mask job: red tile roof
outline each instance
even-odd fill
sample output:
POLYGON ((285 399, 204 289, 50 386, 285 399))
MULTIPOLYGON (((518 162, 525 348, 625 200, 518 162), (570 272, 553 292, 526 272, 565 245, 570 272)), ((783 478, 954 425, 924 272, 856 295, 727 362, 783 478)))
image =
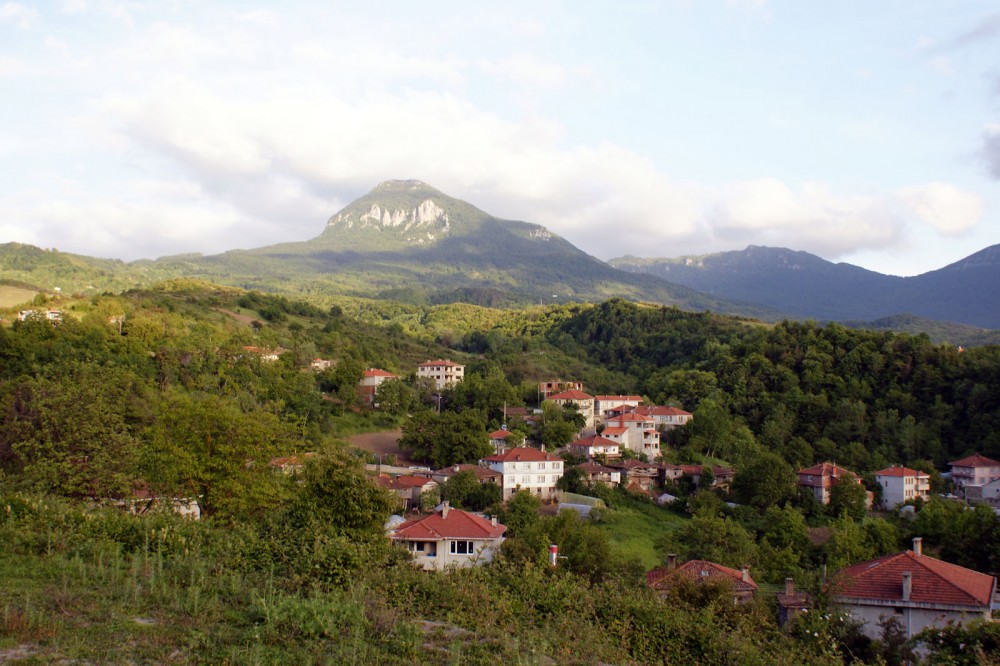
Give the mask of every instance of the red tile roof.
POLYGON ((641 406, 637 408, 636 413, 651 416, 692 416, 693 414, 684 410, 670 406, 641 406))
POLYGON ((991 459, 977 453, 973 455, 954 462, 950 462, 949 465, 956 467, 1000 467, 1000 462, 991 459))
POLYGON ((463 471, 472 471, 480 481, 487 479, 496 480, 502 477, 500 474, 488 468, 479 465, 467 464, 458 464, 433 471, 433 475, 451 477, 463 471))
POLYGON ((880 470, 875 472, 876 476, 903 477, 913 476, 918 477, 920 476, 929 478, 928 474, 924 472, 900 466, 896 466, 880 470))
POLYGON ((570 446, 586 447, 605 446, 612 446, 617 447, 621 444, 617 441, 609 439, 600 435, 594 435, 580 439, 571 443, 570 446))
POLYGON ((506 439, 512 433, 508 430, 500 429, 489 434, 489 439, 506 439))
POLYGON ((398 378, 398 376, 392 373, 376 368, 367 369, 363 372, 364 377, 377 377, 394 378, 398 378))
POLYGON ((968 606, 978 608, 989 608, 996 582, 994 577, 923 555, 917 555, 912 551, 905 551, 848 567, 842 570, 835 575, 832 589, 840 599, 875 599, 896 602, 902 601, 902 578, 904 572, 911 572, 911 588, 910 601, 916 603, 968 606))
POLYGON ((587 462, 576 466, 576 469, 579 469, 587 474, 608 474, 616 472, 618 471, 593 462, 587 462))
POLYGON ((555 455, 536 449, 528 447, 516 447, 503 454, 496 455, 485 458, 485 460, 493 462, 515 462, 558 461, 562 459, 555 455))
POLYGON ((594 397, 579 390, 567 390, 554 395, 548 396, 547 400, 568 400, 575 401, 592 400, 594 397))
POLYGON ((824 462, 808 468, 798 470, 798 474, 802 475, 827 476, 832 476, 836 477, 843 476, 847 476, 856 477, 857 475, 851 471, 830 462, 824 462))
POLYGON ((630 428, 624 427, 606 427, 602 432, 602 434, 610 436, 615 435, 622 435, 628 432, 630 428))
POLYGON ((601 396, 595 396, 595 399, 602 402, 625 401, 635 401, 642 402, 642 397, 637 395, 603 395, 601 396))
POLYGON ((617 422, 620 428, 625 423, 652 423, 653 419, 650 417, 635 413, 629 413, 627 414, 620 414, 613 417, 610 422, 617 422))
POLYGON ((493 525, 491 521, 477 515, 457 509, 448 509, 446 519, 442 510, 427 516, 408 521, 399 525, 392 535, 393 539, 435 541, 446 539, 495 539, 502 536, 507 528, 501 524, 493 525))
POLYGON ((736 592, 756 592, 758 587, 751 577, 747 575, 747 580, 743 580, 743 572, 713 562, 702 560, 691 560, 673 570, 663 567, 647 571, 647 584, 654 589, 662 589, 669 586, 680 577, 695 581, 714 580, 727 580, 732 582, 736 592))

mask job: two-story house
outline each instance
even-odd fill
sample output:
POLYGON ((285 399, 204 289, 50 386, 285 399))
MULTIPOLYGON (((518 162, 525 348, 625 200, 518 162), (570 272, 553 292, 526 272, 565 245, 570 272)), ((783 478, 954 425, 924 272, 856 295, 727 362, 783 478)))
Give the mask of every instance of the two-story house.
POLYGON ((920 498, 926 499, 929 495, 930 489, 930 477, 927 473, 900 466, 896 466, 880 470, 875 473, 876 482, 881 487, 882 495, 880 506, 884 509, 893 509, 909 500, 920 498))
POLYGON ((619 414, 615 417, 607 420, 607 425, 601 433, 603 437, 619 442, 622 447, 646 456, 650 459, 654 459, 660 455, 661 438, 652 418, 634 413, 619 414))
POLYGON ((597 456, 603 456, 609 459, 620 457, 620 443, 614 440, 596 434, 575 441, 569 444, 569 451, 573 454, 583 457, 589 460, 597 456))
POLYGON ((365 405, 369 407, 377 407, 377 395, 378 389, 383 382, 390 379, 398 379, 398 375, 376 368, 369 368, 363 371, 363 375, 358 385, 358 393, 365 405))
POLYGON ((950 462, 952 480, 956 488, 964 492, 969 486, 984 486, 1000 478, 1000 462, 986 457, 977 453, 960 460, 950 462))
POLYGON ((693 418, 693 414, 679 408, 670 406, 639 406, 635 413, 652 418, 654 422, 655 426, 658 430, 669 430, 686 425, 693 418))
POLYGON ((798 485, 811 491, 818 502, 825 505, 830 503, 830 491, 836 484, 844 482, 855 483, 861 485, 862 481, 855 473, 830 462, 824 462, 808 468, 798 470, 798 485))
POLYGON ((563 474, 563 460, 557 456, 538 449, 526 447, 516 447, 504 453, 482 459, 481 464, 502 476, 503 500, 507 500, 519 490, 525 490, 545 500, 553 498, 557 494, 556 483, 563 474))
POLYGON ((570 404, 574 404, 577 408, 579 413, 584 417, 585 423, 584 427, 589 428, 594 426, 594 397, 581 391, 575 390, 567 390, 549 396, 544 400, 565 407, 570 404))
POLYGON ((454 385, 464 379, 465 366, 459 364, 448 360, 439 360, 423 362, 417 366, 416 375, 418 379, 427 379, 432 380, 436 389, 441 390, 448 386, 454 385))
POLYGON ((605 419, 621 413, 625 413, 633 411, 641 405, 643 401, 641 396, 635 395, 601 395, 595 397, 595 414, 598 418, 605 419))

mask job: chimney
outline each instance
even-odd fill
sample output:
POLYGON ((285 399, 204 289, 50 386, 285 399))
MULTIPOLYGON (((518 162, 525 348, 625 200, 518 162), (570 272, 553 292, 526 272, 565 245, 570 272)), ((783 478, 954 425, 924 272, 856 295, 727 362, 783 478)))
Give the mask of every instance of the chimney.
POLYGON ((667 567, 668 571, 672 571, 676 568, 677 554, 675 553, 668 553, 667 558, 667 567))
POLYGON ((902 573, 902 601, 909 601, 912 593, 912 573, 908 571, 902 573))
POLYGON ((788 576, 785 580, 785 595, 789 597, 794 594, 795 588, 794 579, 788 576))
POLYGON ((446 520, 448 516, 450 505, 448 501, 444 501, 442 504, 442 508, 441 513, 442 519, 446 520))
POLYGON ((498 524, 497 516, 492 514, 491 519, 491 525, 495 528, 498 524))
POLYGON ((912 552, 918 557, 922 555, 922 537, 914 537, 912 541, 912 552))
POLYGON ((749 582, 750 578, 749 571, 749 566, 745 565, 741 569, 741 580, 744 582, 749 582))

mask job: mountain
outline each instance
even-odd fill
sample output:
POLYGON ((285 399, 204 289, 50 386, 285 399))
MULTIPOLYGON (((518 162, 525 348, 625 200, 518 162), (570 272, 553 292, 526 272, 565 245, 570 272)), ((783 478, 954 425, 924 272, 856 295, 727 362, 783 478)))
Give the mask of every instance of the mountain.
POLYGON ((995 305, 1000 295, 1000 244, 941 269, 913 277, 889 276, 844 263, 832 263, 809 253, 780 248, 750 246, 741 251, 666 259, 645 259, 627 256, 611 260, 610 264, 627 271, 647 273, 720 298, 758 304, 799 317, 840 321, 870 321, 905 313, 928 319, 955 322, 983 328, 1000 329, 1000 309, 995 305))
POLYGON ((506 305, 558 300, 595 301, 617 296, 700 310, 712 310, 774 319, 778 314, 756 306, 749 307, 712 297, 649 275, 626 273, 587 254, 539 224, 499 219, 416 180, 395 180, 382 183, 331 217, 320 235, 310 240, 230 252, 208 257, 188 256, 159 259, 148 266, 149 271, 199 277, 245 287, 314 293, 340 293, 423 303, 462 301, 491 305, 506 305))

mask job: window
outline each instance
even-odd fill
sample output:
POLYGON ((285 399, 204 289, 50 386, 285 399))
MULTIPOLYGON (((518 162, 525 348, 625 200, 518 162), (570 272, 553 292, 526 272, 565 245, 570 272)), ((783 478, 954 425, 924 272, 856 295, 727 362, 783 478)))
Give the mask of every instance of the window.
POLYGON ((412 552, 423 552, 425 549, 425 542, 408 542, 408 549, 412 552))
POLYGON ((538 483, 544 484, 546 481, 546 476, 544 475, 542 475, 538 477, 538 483))
POLYGON ((451 541, 450 552, 453 554, 475 554, 474 542, 470 541, 451 541))

